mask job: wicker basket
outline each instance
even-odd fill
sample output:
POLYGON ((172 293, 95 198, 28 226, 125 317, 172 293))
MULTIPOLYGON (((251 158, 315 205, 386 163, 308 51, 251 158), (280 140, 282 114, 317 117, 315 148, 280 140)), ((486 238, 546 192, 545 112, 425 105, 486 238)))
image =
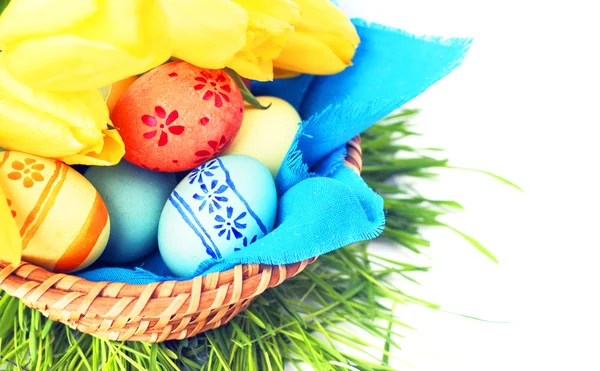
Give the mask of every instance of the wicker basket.
MULTIPOLYGON (((255 297, 299 273, 317 257, 293 264, 273 266, 263 265, 239 265, 225 272, 214 273, 187 281, 169 281, 144 285, 132 285, 123 283, 93 282, 70 275, 49 272, 37 266, 24 262, 15 268, 0 262, 0 288, 10 295, 18 298, 29 307, 40 311, 43 315, 79 331, 114 340, 123 341, 127 340, 153 342, 188 338, 226 323, 242 310, 246 309, 255 297)), ((345 164, 360 173, 362 164, 362 153, 360 147, 360 138, 356 137, 348 143, 348 153, 345 164)))

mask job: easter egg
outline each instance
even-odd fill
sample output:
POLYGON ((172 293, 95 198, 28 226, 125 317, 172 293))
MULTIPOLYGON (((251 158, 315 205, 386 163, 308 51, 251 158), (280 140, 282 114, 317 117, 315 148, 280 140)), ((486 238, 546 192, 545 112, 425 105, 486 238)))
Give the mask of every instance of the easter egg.
POLYGON ((162 65, 141 76, 124 92, 111 113, 111 119, 124 141, 126 150, 125 159, 134 164, 154 171, 171 172, 190 170, 219 155, 236 136, 241 126, 243 114, 243 98, 237 85, 225 71, 200 68, 183 61, 178 61, 162 65))
POLYGON ((23 246, 23 260, 27 261, 55 272, 71 272, 80 270, 92 264, 102 253, 108 241, 110 232, 110 222, 107 209, 100 195, 94 188, 81 174, 59 161, 13 151, 0 152, 0 185, 4 190, 13 215, 19 228, 23 246))
POLYGON ((170 194, 177 185, 174 173, 160 173, 140 168, 123 160, 118 165, 109 167, 90 167, 84 175, 102 196, 112 220, 111 234, 106 248, 100 259, 112 263, 122 263, 129 262, 142 258, 157 248, 157 234, 158 224, 162 210, 170 194))
POLYGON ((256 98, 264 106, 272 105, 267 109, 263 110, 246 105, 242 126, 237 136, 223 154, 244 154, 255 158, 267 166, 271 173, 275 177, 296 135, 301 119, 294 107, 284 100, 274 97, 262 96, 256 98))
POLYGON ((245 155, 230 155, 216 158, 207 162, 194 170, 179 183, 171 195, 162 212, 158 230, 158 238, 160 253, 168 269, 177 276, 188 277, 195 272, 199 264, 206 260, 223 258, 255 242, 273 229, 277 212, 277 195, 274 181, 268 169, 257 160, 245 155))

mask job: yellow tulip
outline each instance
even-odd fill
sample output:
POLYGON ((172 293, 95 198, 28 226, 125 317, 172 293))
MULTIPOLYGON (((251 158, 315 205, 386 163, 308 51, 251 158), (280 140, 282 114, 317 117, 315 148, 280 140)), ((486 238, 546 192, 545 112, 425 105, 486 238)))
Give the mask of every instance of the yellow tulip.
MULTIPOLYGON (((275 68, 293 72, 320 75, 334 74, 342 71, 350 65, 360 41, 357 31, 344 13, 328 0, 294 0, 301 9, 301 18, 295 25, 295 31, 290 35, 287 43, 274 63, 275 68)), ((279 75, 285 76, 281 71, 279 75)))
POLYGON ((229 0, 158 0, 163 10, 169 35, 172 41, 172 53, 174 57, 203 68, 218 69, 223 68, 245 44, 245 36, 248 20, 248 16, 244 10, 229 0))
POLYGON ((232 0, 246 10, 249 18, 245 46, 238 52, 227 66, 242 76, 251 79, 261 81, 268 81, 273 79, 273 60, 278 57, 293 30, 292 25, 297 22, 300 15, 300 8, 292 0, 269 0, 265 1, 243 0, 232 0))
POLYGON ((273 80, 273 65, 279 70, 297 73, 328 74, 339 72, 349 65, 359 42, 355 29, 345 15, 327 0, 78 0, 13 0, 0 17, 0 47, 5 55, 7 69, 17 80, 38 90, 51 91, 81 91, 107 86, 127 77, 145 72, 165 62, 172 56, 200 67, 215 69, 229 67, 246 78, 264 81, 273 80))
POLYGON ((2 53, 0 59, 0 147, 46 157, 57 158, 69 164, 81 164, 107 166, 117 164, 124 155, 124 143, 116 130, 110 130, 108 125, 110 122, 108 109, 101 93, 96 89, 77 92, 42 92, 34 90, 13 78, 7 71, 2 53))
POLYGON ((0 48, 6 56, 6 65, 11 74, 20 81, 36 89, 59 91, 77 91, 98 88, 130 76, 145 72, 168 60, 171 54, 170 40, 166 32, 164 15, 155 0, 45 0, 18 0, 10 2, 0 18, 0 48))
POLYGON ((18 80, 39 90, 62 91, 78 91, 106 86, 130 76, 142 73, 163 63, 171 56, 204 68, 218 69, 228 67, 247 78, 264 81, 273 80, 273 59, 277 58, 293 30, 293 25, 300 17, 300 7, 292 0, 79 0, 74 2, 66 0, 16 0, 11 2, 0 18, 0 47, 6 55, 7 68, 18 80))
POLYGON ((12 215, 1 185, 0 186, 0 260, 16 266, 20 261, 22 252, 22 246, 21 239, 17 225, 12 215))

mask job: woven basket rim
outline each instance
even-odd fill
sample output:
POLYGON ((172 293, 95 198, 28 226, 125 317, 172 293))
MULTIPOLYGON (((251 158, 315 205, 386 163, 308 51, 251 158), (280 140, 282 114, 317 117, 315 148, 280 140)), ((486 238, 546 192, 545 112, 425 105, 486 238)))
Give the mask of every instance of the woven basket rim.
MULTIPOLYGON (((129 284, 121 282, 95 282, 64 273, 54 273, 30 263, 22 262, 16 268, 0 261, 0 289, 24 302, 28 307, 39 310, 44 315, 78 330, 115 340, 139 340, 157 342, 173 339, 182 339, 221 325, 246 308, 253 299, 269 288, 276 286, 299 273, 319 257, 315 257, 297 263, 281 265, 243 264, 223 272, 216 272, 186 280, 174 280, 145 284, 129 284)), ((362 166, 362 152, 360 148, 360 137, 356 136, 347 145, 348 152, 344 164, 359 173, 362 166)))

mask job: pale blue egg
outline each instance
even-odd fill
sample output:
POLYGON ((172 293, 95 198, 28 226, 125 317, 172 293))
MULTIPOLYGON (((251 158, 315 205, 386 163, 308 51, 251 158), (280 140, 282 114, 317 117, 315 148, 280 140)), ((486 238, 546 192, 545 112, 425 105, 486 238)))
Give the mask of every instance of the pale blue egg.
POLYGON ((84 175, 98 191, 105 203, 111 220, 111 232, 108 244, 100 259, 112 263, 122 263, 129 262, 142 258, 157 248, 157 233, 161 212, 170 194, 177 185, 174 173, 159 173, 140 168, 122 159, 118 165, 107 167, 98 167, 94 166, 87 169, 84 175))
POLYGON ((190 172, 177 186, 171 195, 162 212, 158 232, 159 249, 164 262, 171 272, 178 276, 189 277, 196 271, 200 263, 206 260, 224 258, 261 238, 273 229, 277 212, 277 193, 273 178, 267 167, 254 158, 244 155, 228 155, 211 160, 190 172))

